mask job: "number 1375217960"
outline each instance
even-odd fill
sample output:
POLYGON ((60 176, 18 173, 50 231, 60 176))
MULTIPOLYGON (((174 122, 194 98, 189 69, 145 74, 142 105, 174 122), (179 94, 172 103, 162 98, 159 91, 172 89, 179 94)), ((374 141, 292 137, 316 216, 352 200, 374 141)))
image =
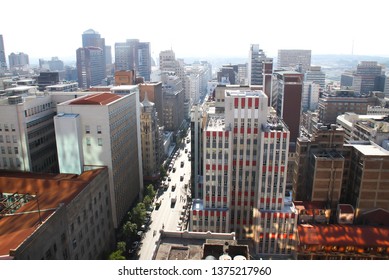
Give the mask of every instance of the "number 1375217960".
POLYGON ((229 267, 225 266, 227 267, 212 267, 212 275, 257 275, 266 276, 271 275, 271 268, 269 267, 232 267, 234 266, 229 267))

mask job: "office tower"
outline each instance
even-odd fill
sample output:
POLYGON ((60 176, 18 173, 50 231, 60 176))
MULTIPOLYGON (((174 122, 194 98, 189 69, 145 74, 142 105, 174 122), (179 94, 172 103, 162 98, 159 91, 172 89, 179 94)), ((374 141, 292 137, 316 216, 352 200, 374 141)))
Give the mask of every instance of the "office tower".
POLYGON ((184 100, 185 102, 184 90, 182 84, 183 84, 181 79, 173 73, 171 74, 165 72, 162 76, 162 92, 163 96, 162 115, 163 125, 165 130, 174 131, 178 131, 182 124, 184 119, 184 100))
POLYGON ((266 58, 266 56, 263 50, 259 48, 259 44, 251 44, 250 47, 248 63, 248 81, 249 85, 263 85, 263 62, 266 58))
MULTIPOLYGON (((277 116, 284 120, 289 129, 290 133, 290 141, 293 146, 296 142, 299 132, 301 108, 301 104, 303 88, 303 74, 295 71, 275 71, 273 75, 272 86, 272 107, 276 110, 277 116)), ((294 151, 294 148, 292 147, 291 151, 294 151)))
POLYGON ((317 109, 319 97, 320 95, 320 88, 321 88, 319 84, 315 82, 309 82, 305 81, 303 86, 302 101, 301 105, 303 113, 309 110, 311 111, 315 111, 317 109))
POLYGON ((148 181, 154 181, 159 178, 160 168, 162 162, 163 152, 159 129, 156 109, 155 104, 149 101, 147 92, 145 92, 144 98, 142 102, 140 103, 141 107, 140 109, 141 113, 140 122, 141 128, 142 152, 143 174, 143 178, 148 181))
POLYGON ((108 187, 109 182, 108 171, 106 167, 99 167, 92 170, 86 171, 79 175, 73 174, 55 174, 0 171, 1 218, 0 223, 0 259, 29 260, 76 260, 101 259, 106 258, 105 254, 114 248, 115 232, 112 225, 110 195, 108 187))
POLYGON ((115 228, 117 228, 131 206, 143 192, 143 182, 140 140, 140 127, 139 92, 137 86, 123 86, 114 88, 116 93, 122 94, 103 93, 93 94, 58 104, 58 114, 54 117, 60 173, 74 173, 79 174, 89 165, 104 165, 108 167, 109 177, 109 186, 113 208, 112 214, 115 228))
POLYGON ((383 73, 384 68, 375 61, 361 61, 357 66, 356 72, 355 75, 356 77, 360 77, 360 85, 355 85, 353 83, 354 90, 360 93, 368 93, 375 90, 375 82, 376 78, 382 75, 383 73))
POLYGON ((294 70, 303 73, 311 66, 311 50, 291 49, 280 49, 282 50, 278 50, 277 65, 277 69, 294 70))
POLYGON ((336 117, 347 112, 352 112, 363 115, 367 113, 368 106, 373 106, 376 104, 377 98, 371 95, 362 95, 358 94, 353 90, 349 89, 343 89, 341 90, 337 90, 330 92, 325 92, 323 97, 319 99, 318 103, 319 117, 319 121, 325 125, 330 124, 336 124, 336 117))
POLYGON ((58 165, 53 118, 55 114, 55 106, 52 97, 48 95, 42 96, 35 96, 31 95, 27 98, 21 96, 17 96, 13 93, 14 96, 2 99, 0 103, 0 140, 1 152, 0 169, 40 172, 58 173, 58 165))
POLYGON ((199 178, 191 178, 196 182, 193 187, 194 200, 191 215, 191 230, 196 231, 229 232, 236 232, 237 238, 244 239, 250 238, 254 240, 256 252, 266 254, 290 254, 293 246, 294 221, 297 217, 290 203, 285 201, 287 163, 289 143, 289 132, 285 124, 275 116, 268 116, 267 96, 261 91, 257 91, 249 90, 229 90, 225 92, 224 111, 217 112, 211 104, 204 104, 203 108, 194 112, 192 126, 197 140, 194 145, 195 161, 195 176, 199 178), (282 234, 277 232, 282 228, 282 234), (198 149, 202 151, 200 156, 198 149))
POLYGON ((326 77, 325 73, 321 70, 321 66, 310 66, 305 73, 305 77, 304 81, 307 82, 315 82, 315 83, 320 85, 321 90, 324 90, 325 88, 325 77, 326 77))
POLYGON ((101 85, 106 76, 105 73, 105 63, 104 66, 101 62, 104 58, 104 54, 102 49, 98 47, 87 47, 83 48, 80 48, 76 50, 77 58, 77 65, 78 79, 79 87, 83 89, 87 89, 92 86, 101 85))
POLYGON ((64 65, 63 61, 58 59, 58 57, 52 57, 51 60, 49 60, 39 59, 39 67, 44 70, 55 71, 63 71, 64 69, 64 65))
POLYGON ((6 60, 4 44, 3 37, 0 33, 0 70, 5 71, 7 70, 7 64, 6 60))
POLYGON ((12 52, 8 57, 10 70, 23 70, 24 68, 29 66, 29 57, 28 55, 21 52, 19 53, 14 53, 12 52))
POLYGON ((48 85, 49 86, 54 85, 59 83, 60 81, 59 72, 40 72, 38 77, 37 78, 38 91, 44 91, 48 85))
POLYGON ((150 81, 151 67, 151 56, 150 43, 148 42, 139 42, 137 46, 137 64, 136 62, 137 68, 137 72, 138 76, 143 77, 144 81, 150 81))
POLYGON ((126 70, 135 70, 136 76, 143 77, 144 81, 150 81, 151 67, 151 57, 150 42, 141 42, 137 39, 128 39, 123 43, 115 43, 115 71, 126 70))

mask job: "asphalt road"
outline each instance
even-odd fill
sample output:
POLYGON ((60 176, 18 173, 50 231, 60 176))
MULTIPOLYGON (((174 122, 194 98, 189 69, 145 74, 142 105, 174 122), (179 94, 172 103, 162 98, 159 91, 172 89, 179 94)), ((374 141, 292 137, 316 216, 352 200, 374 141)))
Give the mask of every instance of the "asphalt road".
POLYGON ((181 223, 181 217, 184 207, 187 203, 187 195, 191 194, 186 192, 189 188, 185 189, 185 184, 189 184, 191 172, 191 163, 188 159, 188 155, 190 151, 190 143, 186 143, 185 139, 185 147, 179 150, 180 152, 175 161, 174 166, 177 170, 174 172, 170 172, 169 175, 171 179, 168 189, 164 191, 159 197, 162 203, 159 209, 154 209, 151 215, 151 222, 147 231, 142 241, 139 253, 139 260, 151 260, 159 239, 160 237, 160 231, 163 226, 165 230, 174 231, 184 230, 185 228, 180 227, 181 223), (176 196, 176 203, 172 208, 171 200, 172 196, 176 196), (176 189, 172 192, 172 186, 176 184, 176 189), (181 166, 181 161, 185 162, 182 168, 181 166), (180 180, 180 176, 183 176, 183 181, 180 180), (185 149, 189 149, 187 153, 184 152, 185 149))

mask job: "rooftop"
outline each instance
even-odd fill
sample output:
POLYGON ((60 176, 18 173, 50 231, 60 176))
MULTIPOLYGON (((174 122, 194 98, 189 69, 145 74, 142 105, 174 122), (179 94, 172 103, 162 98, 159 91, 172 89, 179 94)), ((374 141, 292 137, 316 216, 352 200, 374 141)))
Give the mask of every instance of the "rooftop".
POLYGON ((389 247, 389 227, 358 226, 354 225, 312 225, 306 224, 308 225, 298 225, 298 237, 300 245, 318 245, 341 246, 350 246, 373 247, 389 247))
POLYGON ((121 98, 122 98, 122 96, 110 93, 96 93, 98 94, 94 94, 79 98, 69 103, 71 105, 106 105, 115 101, 121 98))
POLYGON ((87 171, 80 175, 70 174, 40 174, 36 173, 0 171, 0 196, 2 203, 6 199, 11 198, 16 200, 24 195, 26 196, 20 208, 7 213, 4 208, 4 204, 0 204, 1 208, 0 223, 0 259, 4 256, 8 256, 11 249, 15 249, 28 237, 39 228, 40 224, 49 218, 62 204, 66 205, 74 199, 89 183, 94 178, 106 168, 99 168, 87 171), (37 197, 39 200, 39 212, 38 209, 38 202, 37 197))

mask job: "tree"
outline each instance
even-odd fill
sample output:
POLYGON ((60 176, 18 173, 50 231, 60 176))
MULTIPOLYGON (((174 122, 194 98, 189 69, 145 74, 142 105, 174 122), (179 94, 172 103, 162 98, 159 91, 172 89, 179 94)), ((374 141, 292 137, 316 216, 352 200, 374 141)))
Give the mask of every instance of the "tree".
POLYGON ((108 259, 111 260, 126 260, 126 258, 122 255, 122 251, 118 250, 113 252, 109 255, 108 259))
POLYGON ((162 178, 166 177, 167 173, 166 170, 163 165, 161 165, 160 170, 160 177, 162 178))
POLYGON ((151 184, 149 184, 144 190, 144 195, 145 197, 148 196, 151 198, 153 198, 155 196, 156 192, 154 189, 154 186, 151 184))
POLYGON ((130 238, 136 235, 137 231, 137 224, 130 221, 129 221, 125 223, 122 228, 123 233, 126 238, 130 238))
POLYGON ((144 197, 143 202, 145 206, 146 210, 147 209, 151 206, 152 202, 152 198, 148 195, 144 197))
POLYGON ((126 250, 126 242, 122 241, 120 242, 118 242, 117 245, 117 251, 121 251, 123 254, 126 250))
POLYGON ((133 208, 132 213, 132 220, 139 228, 145 220, 146 216, 146 208, 144 203, 142 202, 140 202, 133 208))

